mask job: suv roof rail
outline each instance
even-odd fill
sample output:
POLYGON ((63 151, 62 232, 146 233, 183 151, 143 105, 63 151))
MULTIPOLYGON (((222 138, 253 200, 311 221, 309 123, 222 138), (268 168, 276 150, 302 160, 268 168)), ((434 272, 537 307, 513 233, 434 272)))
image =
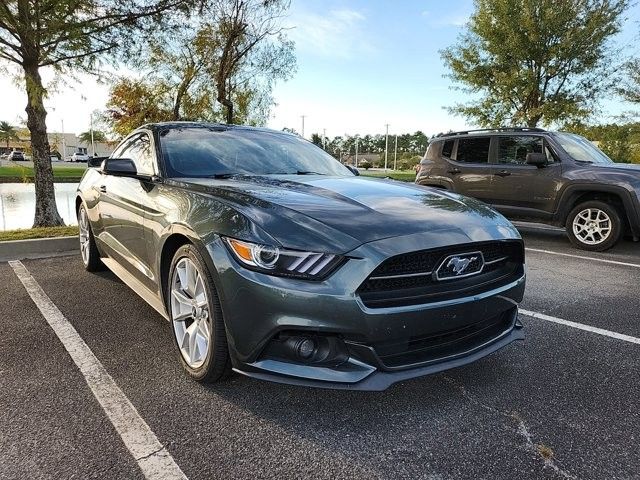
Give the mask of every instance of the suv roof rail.
POLYGON ((444 137, 451 136, 464 135, 473 133, 486 132, 545 132, 546 130, 541 128, 533 127, 501 127, 497 128, 478 129, 462 131, 442 133, 440 133, 435 137, 444 137))

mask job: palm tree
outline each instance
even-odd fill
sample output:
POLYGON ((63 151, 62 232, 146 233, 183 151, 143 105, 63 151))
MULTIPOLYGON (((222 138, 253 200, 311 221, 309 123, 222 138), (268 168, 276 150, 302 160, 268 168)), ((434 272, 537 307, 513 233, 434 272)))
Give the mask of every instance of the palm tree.
POLYGON ((0 141, 5 141, 7 150, 9 149, 9 144, 11 140, 20 140, 15 129, 12 125, 5 121, 0 121, 0 141))

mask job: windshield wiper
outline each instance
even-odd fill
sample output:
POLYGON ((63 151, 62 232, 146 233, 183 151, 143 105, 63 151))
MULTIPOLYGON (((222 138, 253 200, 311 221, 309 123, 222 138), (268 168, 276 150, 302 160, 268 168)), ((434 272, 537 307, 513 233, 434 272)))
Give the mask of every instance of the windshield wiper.
POLYGON ((295 173, 298 175, 326 175, 321 173, 312 171, 305 171, 299 170, 295 173))
POLYGON ((226 179, 234 177, 249 176, 248 174, 227 172, 225 173, 219 173, 211 175, 210 178, 219 179, 226 179))

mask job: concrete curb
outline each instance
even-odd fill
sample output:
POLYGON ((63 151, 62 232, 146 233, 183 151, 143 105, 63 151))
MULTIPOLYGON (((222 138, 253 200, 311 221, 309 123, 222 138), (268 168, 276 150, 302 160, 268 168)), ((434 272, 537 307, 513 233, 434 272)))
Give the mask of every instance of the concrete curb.
POLYGON ((70 255, 78 253, 79 249, 78 236, 68 236, 66 237, 46 238, 8 241, 0 242, 0 261, 4 261, 31 258, 41 258, 53 256, 70 255))

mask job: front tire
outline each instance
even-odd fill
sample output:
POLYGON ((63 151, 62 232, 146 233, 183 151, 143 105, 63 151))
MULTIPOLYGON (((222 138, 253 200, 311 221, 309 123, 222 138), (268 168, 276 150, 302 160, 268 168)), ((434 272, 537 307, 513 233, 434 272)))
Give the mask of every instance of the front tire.
POLYGON ((566 224, 566 228, 570 241, 577 247, 584 250, 593 251, 604 251, 612 247, 617 244, 621 237, 623 232, 623 224, 618 211, 615 207, 601 201, 593 201, 585 202, 575 207, 568 216, 566 224))
POLYGON ((181 363, 189 376, 198 382, 211 383, 224 379, 231 373, 231 366, 222 311, 216 289, 208 269, 201 255, 192 244, 181 246, 175 254, 171 265, 167 288, 167 308, 172 326, 175 343, 181 363))
POLYGON ((90 272, 95 272, 103 269, 103 265, 96 245, 95 240, 87 214, 86 208, 83 203, 78 210, 79 241, 82 260, 86 270, 90 272))

